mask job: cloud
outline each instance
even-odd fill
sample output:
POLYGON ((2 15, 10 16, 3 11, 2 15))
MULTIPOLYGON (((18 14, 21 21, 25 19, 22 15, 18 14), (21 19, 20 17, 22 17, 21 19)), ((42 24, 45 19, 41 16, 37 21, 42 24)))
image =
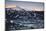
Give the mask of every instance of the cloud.
POLYGON ((27 2, 15 1, 16 2, 9 1, 11 2, 6 2, 6 7, 11 6, 11 5, 15 6, 15 5, 20 7, 21 8, 25 9, 26 10, 30 10, 28 11, 32 10, 35 10, 40 11, 44 10, 44 4, 42 3, 36 2, 38 3, 34 2, 27 2))

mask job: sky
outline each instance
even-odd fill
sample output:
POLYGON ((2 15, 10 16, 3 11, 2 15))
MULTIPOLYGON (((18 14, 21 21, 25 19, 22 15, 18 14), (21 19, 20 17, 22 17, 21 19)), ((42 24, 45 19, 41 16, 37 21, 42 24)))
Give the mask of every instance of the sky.
POLYGON ((33 10, 42 11, 44 10, 44 3, 40 2, 34 2, 22 1, 6 1, 6 8, 11 8, 15 7, 15 9, 18 5, 21 9, 22 8, 26 10, 31 10, 29 11, 33 10))

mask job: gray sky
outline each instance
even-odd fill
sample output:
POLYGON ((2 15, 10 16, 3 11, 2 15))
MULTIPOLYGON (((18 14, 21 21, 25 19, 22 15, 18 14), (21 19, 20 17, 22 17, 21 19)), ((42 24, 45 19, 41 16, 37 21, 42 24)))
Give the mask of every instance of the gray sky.
POLYGON ((26 10, 35 10, 40 11, 44 10, 44 4, 39 2, 32 2, 20 1, 7 1, 6 4, 6 8, 19 6, 20 7, 26 10))

